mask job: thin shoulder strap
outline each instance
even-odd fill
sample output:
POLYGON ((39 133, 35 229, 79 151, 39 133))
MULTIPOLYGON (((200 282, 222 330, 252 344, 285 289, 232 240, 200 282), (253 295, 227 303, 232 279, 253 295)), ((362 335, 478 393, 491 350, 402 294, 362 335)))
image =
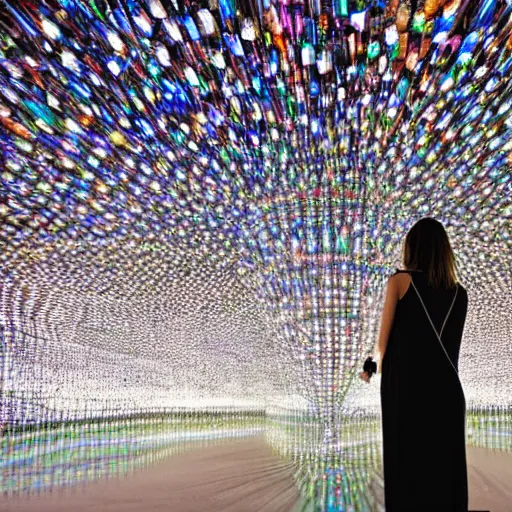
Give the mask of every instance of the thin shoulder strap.
POLYGON ((411 282, 419 298, 425 312, 433 329, 444 352, 454 370, 458 377, 458 372, 450 358, 442 342, 441 337, 445 326, 449 316, 453 308, 458 292, 458 283, 456 286, 455 294, 450 307, 446 316, 440 333, 438 333, 432 320, 415 284, 411 276, 411 282))

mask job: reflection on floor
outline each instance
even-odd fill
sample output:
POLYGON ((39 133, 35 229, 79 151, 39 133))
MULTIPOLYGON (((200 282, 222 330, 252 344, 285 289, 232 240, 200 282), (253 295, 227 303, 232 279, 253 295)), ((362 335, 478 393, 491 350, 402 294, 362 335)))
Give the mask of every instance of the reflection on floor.
POLYGON ((512 452, 498 451, 475 447, 467 447, 468 478, 469 484, 469 510, 488 510, 491 512, 510 512, 512 509, 512 452))
POLYGON ((287 512, 293 510, 299 498, 299 492, 294 482, 292 468, 281 461, 259 436, 240 440, 219 442, 213 445, 175 455, 146 469, 137 471, 122 479, 115 479, 108 481, 90 482, 74 491, 67 489, 28 498, 11 498, 7 501, 0 501, 0 510, 7 512, 77 512, 86 511, 109 512, 136 512, 169 511, 177 512, 234 511, 287 512))
MULTIPOLYGON (((45 493, 38 496, 0 499, 0 511, 5 512, 79 512, 83 511, 116 512, 168 511, 179 512, 230 511, 235 512, 288 512, 300 509, 299 492, 294 482, 292 466, 285 463, 273 453, 262 437, 251 437, 238 440, 218 441, 214 444, 177 454, 148 468, 139 470, 124 478, 88 483, 83 486, 45 493)), ((509 512, 512 501, 512 453, 495 451, 482 448, 467 447, 470 496, 470 510, 489 510, 493 512, 509 512)), ((373 490, 382 495, 382 488, 373 490)))

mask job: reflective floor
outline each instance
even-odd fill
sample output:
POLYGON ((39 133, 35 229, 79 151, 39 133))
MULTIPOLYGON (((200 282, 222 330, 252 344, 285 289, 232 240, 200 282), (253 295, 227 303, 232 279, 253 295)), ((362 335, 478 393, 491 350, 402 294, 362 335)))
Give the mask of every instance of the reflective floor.
MULTIPOLYGON (((335 430, 338 434, 326 443, 324 427, 310 416, 289 410, 266 417, 261 411, 165 411, 133 417, 99 418, 70 422, 12 426, 3 430, 0 445, 0 511, 52 511, 85 510, 125 511, 148 510, 191 511, 257 511, 297 510, 315 512, 383 512, 382 447, 380 417, 376 415, 339 415, 335 430)), ((473 408, 467 414, 467 445, 470 510, 501 512, 509 512, 512 501, 512 452, 510 442, 510 414, 505 409, 488 411, 473 408)))
POLYGON ((131 473, 128 477, 104 480, 39 496, 11 498, 0 502, 0 510, 7 512, 14 511, 62 512, 87 510, 94 511, 213 511, 222 510, 235 512, 240 510, 270 512, 292 510, 299 499, 299 492, 293 478, 292 465, 278 458, 260 436, 245 439, 213 442, 209 445, 169 457, 148 468, 131 473))
MULTIPOLYGON (((28 496, 24 495, 0 498, 0 510, 8 512, 120 511, 178 511, 189 512, 218 511, 277 512, 281 511, 318 510, 301 497, 294 479, 294 466, 278 456, 269 446, 261 435, 235 440, 211 441, 166 458, 150 466, 120 477, 103 478, 98 481, 28 496)), ((468 446, 468 466, 470 501, 470 510, 489 510, 493 512, 509 512, 512 498, 512 453, 468 446)), ((382 498, 382 490, 377 479, 371 486, 378 503, 382 498)), ((377 503, 375 510, 384 510, 377 503)))

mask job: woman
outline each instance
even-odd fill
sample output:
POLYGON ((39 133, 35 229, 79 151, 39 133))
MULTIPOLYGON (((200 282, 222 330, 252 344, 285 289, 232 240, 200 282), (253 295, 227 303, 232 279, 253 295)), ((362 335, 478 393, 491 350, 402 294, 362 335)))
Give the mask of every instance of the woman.
MULTIPOLYGON (((468 492, 465 441, 465 397, 458 375, 458 361, 468 302, 467 292, 457 281, 455 270, 455 259, 445 230, 441 223, 431 218, 423 218, 414 225, 406 236, 403 255, 404 270, 399 270, 388 280, 377 353, 380 358, 383 438, 383 452, 386 512, 468 512, 468 492)), ((361 372, 361 377, 369 383, 371 372, 361 372)))

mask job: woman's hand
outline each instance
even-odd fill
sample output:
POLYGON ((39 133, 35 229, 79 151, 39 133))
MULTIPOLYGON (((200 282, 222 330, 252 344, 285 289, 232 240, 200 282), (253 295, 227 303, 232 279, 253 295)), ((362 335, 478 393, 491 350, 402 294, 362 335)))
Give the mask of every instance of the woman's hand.
POLYGON ((363 371, 363 372, 360 373, 360 378, 368 383, 369 383, 371 378, 368 372, 363 371))

